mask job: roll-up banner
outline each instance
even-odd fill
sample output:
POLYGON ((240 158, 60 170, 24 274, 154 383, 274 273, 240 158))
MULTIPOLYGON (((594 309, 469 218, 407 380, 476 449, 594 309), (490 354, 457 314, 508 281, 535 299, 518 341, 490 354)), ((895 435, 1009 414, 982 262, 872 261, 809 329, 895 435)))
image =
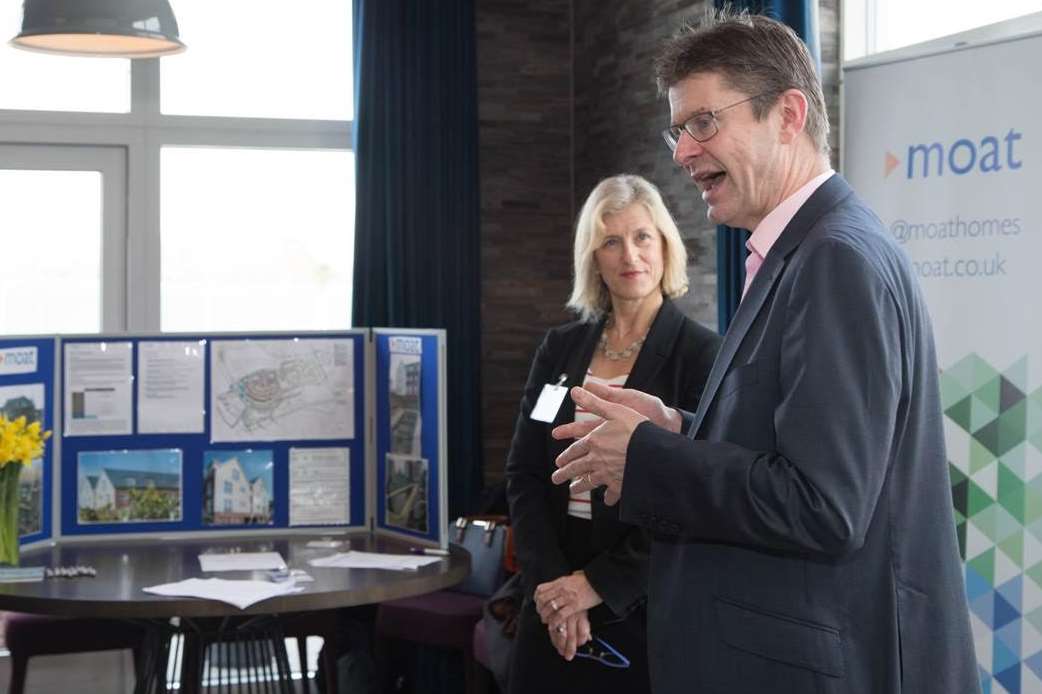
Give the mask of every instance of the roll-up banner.
POLYGON ((1042 13, 844 65, 844 173, 858 193, 867 200, 909 256, 931 311, 941 373, 942 401, 954 505, 954 523, 964 561, 968 603, 984 692, 1042 692, 1042 307, 1042 13))

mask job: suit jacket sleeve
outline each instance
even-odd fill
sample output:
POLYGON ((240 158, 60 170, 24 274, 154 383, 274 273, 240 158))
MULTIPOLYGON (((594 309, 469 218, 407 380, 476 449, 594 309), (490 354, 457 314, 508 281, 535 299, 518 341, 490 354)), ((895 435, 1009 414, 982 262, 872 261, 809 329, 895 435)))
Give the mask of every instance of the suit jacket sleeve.
MULTIPOLYGON (((624 616, 645 600, 647 595, 650 543, 650 535, 645 528, 634 526, 616 545, 595 557, 584 569, 587 579, 615 615, 624 616)), ((673 404, 685 409, 696 409, 720 344, 719 336, 712 334, 706 336, 695 345, 686 346, 689 351, 684 353, 681 384, 672 386, 676 391, 676 397, 666 396, 667 404, 673 404)), ((603 494, 603 489, 598 489, 594 494, 603 494)))
MULTIPOLYGON (((708 415, 726 398, 737 398, 734 419, 741 420, 741 407, 772 408, 776 450, 753 450, 725 441, 692 440, 645 423, 637 427, 628 449, 622 501, 623 518, 665 534, 754 545, 777 550, 844 556, 861 547, 891 460, 895 426, 902 416, 901 382, 908 375, 902 349, 898 306, 882 274, 856 247, 834 238, 818 244, 797 268, 787 307, 778 365, 758 365, 759 382, 720 389, 708 415)), ((741 421, 727 422, 724 431, 740 430, 741 421)))
POLYGON ((559 358, 564 340, 557 332, 550 330, 537 350, 524 391, 506 466, 507 492, 516 550, 521 567, 527 595, 531 595, 537 585, 569 573, 569 565, 562 551, 560 539, 555 528, 547 444, 547 424, 530 419, 530 414, 538 399, 544 385, 557 380, 552 371, 559 358))

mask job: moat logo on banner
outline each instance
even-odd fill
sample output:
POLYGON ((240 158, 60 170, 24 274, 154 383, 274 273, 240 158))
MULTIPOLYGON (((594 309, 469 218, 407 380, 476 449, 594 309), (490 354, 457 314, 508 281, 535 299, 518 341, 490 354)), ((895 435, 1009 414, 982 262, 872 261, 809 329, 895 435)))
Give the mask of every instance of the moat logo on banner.
POLYGON ((1023 133, 1011 127, 1004 135, 985 135, 978 139, 960 138, 949 143, 935 142, 911 144, 907 146, 902 167, 902 159, 890 151, 885 152, 884 163, 884 177, 889 178, 894 171, 899 169, 905 171, 905 179, 925 179, 943 177, 947 175, 961 176, 976 173, 985 174, 1007 170, 1017 170, 1024 166, 1017 149, 1023 137, 1023 133))
POLYGON ((37 347, 32 346, 0 349, 0 375, 31 373, 37 371, 38 355, 37 347))

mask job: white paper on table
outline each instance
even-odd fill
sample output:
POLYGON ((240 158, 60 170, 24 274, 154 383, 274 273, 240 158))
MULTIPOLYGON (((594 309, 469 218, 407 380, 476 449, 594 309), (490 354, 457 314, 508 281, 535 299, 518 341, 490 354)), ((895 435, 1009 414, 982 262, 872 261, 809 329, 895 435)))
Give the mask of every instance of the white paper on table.
POLYGON ((439 557, 388 554, 353 551, 338 553, 326 557, 310 560, 309 564, 316 567, 352 568, 396 570, 416 570, 423 566, 442 561, 439 557))
POLYGON ((138 416, 138 433, 203 433, 205 421, 204 373, 205 340, 191 341, 143 341, 139 343, 138 416))
POLYGON ((291 582, 277 583, 255 580, 231 580, 211 578, 207 579, 192 578, 177 582, 142 588, 146 592, 158 595, 174 597, 193 597, 220 601, 245 609, 252 605, 271 598, 304 590, 291 582))
POLYGON ((202 571, 209 572, 244 570, 282 570, 288 568, 279 552, 258 552, 256 553, 220 553, 200 554, 199 559, 202 571))

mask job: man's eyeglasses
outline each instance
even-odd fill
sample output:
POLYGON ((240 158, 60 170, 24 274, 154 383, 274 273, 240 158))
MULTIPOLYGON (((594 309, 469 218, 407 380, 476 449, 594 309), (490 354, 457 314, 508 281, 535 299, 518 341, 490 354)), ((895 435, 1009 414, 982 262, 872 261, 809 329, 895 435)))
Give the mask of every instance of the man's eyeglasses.
POLYGON ((590 641, 577 649, 576 654, 577 657, 592 659, 608 667, 623 669, 630 667, 630 661, 611 645, 605 641, 597 637, 593 637, 590 641))
POLYGON ((703 111, 695 114, 680 125, 673 125, 665 129, 661 133, 671 152, 675 150, 684 131, 697 142, 702 143, 707 141, 716 135, 719 130, 717 115, 722 112, 753 100, 765 95, 767 93, 761 93, 711 111, 703 111))

